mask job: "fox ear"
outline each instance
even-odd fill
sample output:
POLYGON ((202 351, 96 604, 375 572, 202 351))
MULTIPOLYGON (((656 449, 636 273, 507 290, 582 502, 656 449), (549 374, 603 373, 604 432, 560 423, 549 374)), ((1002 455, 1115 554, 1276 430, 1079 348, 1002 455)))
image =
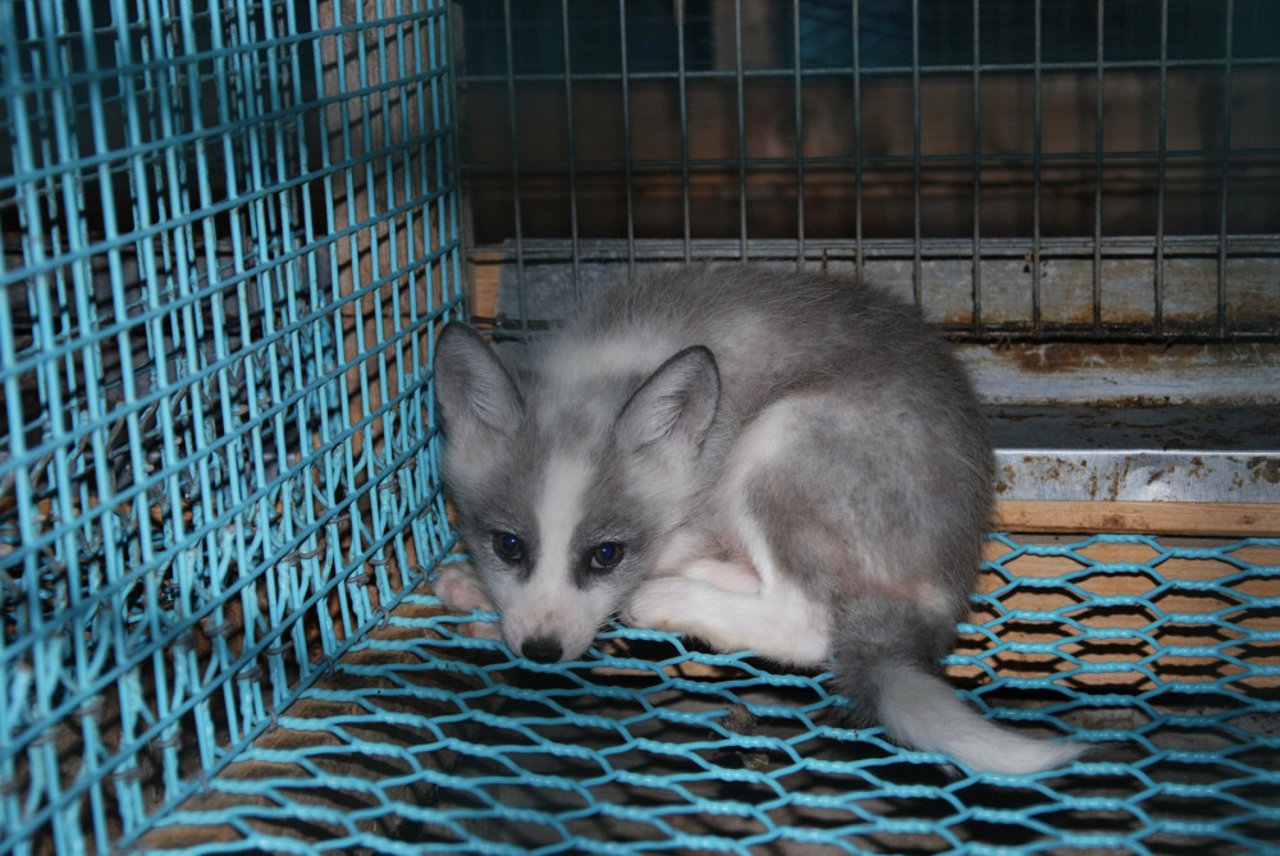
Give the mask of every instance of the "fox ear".
POLYGON ((696 447, 701 445, 709 431, 717 411, 720 393, 720 382, 716 362, 711 352, 705 347, 695 346, 679 352, 655 371, 630 398, 620 413, 616 425, 616 433, 624 448, 636 450, 668 438, 696 447))
POLYGON ((505 435, 513 431, 523 412, 523 401, 512 379, 493 351, 480 335, 470 328, 458 322, 451 322, 439 334, 434 355, 435 388, 446 428, 466 432, 481 426, 505 435))

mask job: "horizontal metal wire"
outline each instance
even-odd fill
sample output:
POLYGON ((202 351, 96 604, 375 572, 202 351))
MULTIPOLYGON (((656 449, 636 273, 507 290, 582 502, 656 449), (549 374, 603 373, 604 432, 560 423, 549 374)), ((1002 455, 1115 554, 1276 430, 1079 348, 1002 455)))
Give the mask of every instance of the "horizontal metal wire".
MULTIPOLYGON (((1137 149, 1096 152, 989 153, 861 155, 860 162, 863 167, 888 164, 910 167, 924 164, 970 166, 977 164, 1032 164, 1036 163, 1129 161, 1147 164, 1155 157, 1162 156, 1167 160, 1191 159, 1219 161, 1221 150, 1195 149, 1158 151, 1137 149)), ((820 155, 788 157, 782 156, 658 158, 639 158, 628 161, 612 158, 595 159, 578 157, 573 160, 522 160, 520 167, 523 172, 572 170, 577 174, 592 170, 616 170, 629 163, 634 170, 712 167, 779 167, 801 169, 806 166, 835 166, 847 168, 855 158, 852 154, 847 156, 820 155)), ((1270 159, 1280 157, 1280 148, 1272 147, 1232 148, 1232 157, 1243 164, 1251 157, 1270 159)), ((498 172, 510 169, 510 161, 473 161, 463 167, 463 173, 498 172)))
MULTIPOLYGON (((122 63, 79 71, 71 71, 56 79, 21 76, 14 78, 7 89, 7 95, 24 96, 100 82, 115 82, 126 77, 148 77, 153 73, 169 74, 186 66, 216 65, 219 60, 254 60, 263 53, 278 48, 298 47, 324 39, 409 24, 420 25, 434 19, 443 19, 445 15, 443 8, 410 14, 378 16, 337 26, 311 29, 306 32, 254 39, 216 49, 199 50, 177 54, 165 54, 148 61, 122 63)), ((119 27, 100 27, 84 32, 72 31, 52 39, 15 39, 13 43, 20 53, 38 52, 51 46, 64 47, 75 46, 88 34, 115 38, 119 35, 119 27)), ((140 22, 131 28, 142 34, 149 35, 147 22, 140 22)), ((338 104, 349 96, 340 93, 327 100, 338 104)), ((448 69, 438 68, 431 71, 431 76, 442 76, 448 69)), ((396 82, 413 81, 412 76, 396 82)))
MULTIPOLYGON (((875 67, 855 66, 811 68, 801 67, 799 74, 805 79, 856 77, 862 79, 911 77, 917 71, 921 77, 948 75, 971 75, 976 71, 983 74, 1042 72, 1096 72, 1099 64, 1092 61, 1025 63, 1027 62, 886 66, 875 67)), ((746 79, 767 79, 790 80, 797 73, 790 67, 772 68, 745 68, 740 71, 717 69, 678 71, 572 72, 570 76, 574 82, 618 82, 624 79, 633 81, 711 80, 734 81, 740 75, 746 79)), ((1218 59, 1125 60, 1108 60, 1100 65, 1105 70, 1213 69, 1225 67, 1225 60, 1218 59)), ((564 72, 514 72, 510 79, 517 83, 564 83, 564 72)), ((1271 57, 1232 58, 1231 65, 1237 68, 1263 68, 1280 66, 1280 58, 1271 57)), ((462 73, 457 77, 460 84, 483 83, 507 83, 507 75, 462 73)))
MULTIPOLYGON (((807 260, 821 262, 822 258, 846 260, 860 253, 867 258, 910 259, 917 251, 916 241, 896 238, 834 239, 809 237, 806 242, 807 260)), ((1217 235, 1169 235, 1163 239, 1168 256, 1216 256, 1221 242, 1217 235)), ((1280 234, 1229 235, 1229 254, 1252 257, 1280 256, 1280 234)), ((623 261, 631 250, 620 240, 579 238, 578 261, 623 261)), ((1120 257, 1151 257, 1153 250, 1152 238, 1142 236, 1103 236, 1101 243, 1104 255, 1120 257)), ((1088 237, 1042 237, 1041 250, 1045 256, 1092 257, 1096 241, 1088 237)), ((657 261, 683 259, 686 253, 686 242, 678 239, 645 239, 636 241, 638 259, 657 261)), ((694 238, 687 243, 694 259, 737 259, 740 248, 738 239, 694 238)), ((569 262, 572 254, 564 240, 533 238, 524 240, 522 250, 528 260, 569 262)), ((922 238, 918 252, 929 258, 953 258, 973 251, 970 238, 922 238)), ((798 246, 794 240, 755 238, 749 240, 752 257, 774 260, 795 259, 798 246)), ((1029 241, 1023 238, 982 238, 983 258, 1025 258, 1029 241)), ((515 250, 511 245, 469 246, 465 251, 469 258, 491 262, 512 258, 515 250)))

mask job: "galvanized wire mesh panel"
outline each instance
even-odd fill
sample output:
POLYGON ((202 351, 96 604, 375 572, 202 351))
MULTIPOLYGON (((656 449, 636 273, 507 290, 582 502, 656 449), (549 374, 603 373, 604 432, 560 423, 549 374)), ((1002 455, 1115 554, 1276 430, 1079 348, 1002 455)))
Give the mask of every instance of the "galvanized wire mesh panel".
POLYGON ((988 543, 986 573, 949 670, 968 696, 992 717, 1044 735, 1068 734, 1093 745, 1091 753, 1067 769, 1021 778, 946 769, 946 758, 894 748, 877 729, 849 729, 825 675, 785 673, 747 655, 702 653, 665 634, 613 626, 581 662, 544 666, 513 659, 502 644, 457 634, 460 617, 441 616, 435 598, 413 594, 280 720, 281 729, 252 746, 201 798, 168 817, 147 845, 209 853, 256 847, 276 852, 478 852, 758 852, 769 847, 811 852, 1005 852, 1259 852, 1280 836, 1280 595, 1280 539, 1188 543, 1134 535, 1035 540, 1000 534, 988 543))
POLYGON ((437 0, 367 3, 152 0, 137 2, 0 2, 0 381, 5 399, 0 457, 0 778, 4 784, 0 850, 106 851, 146 827, 156 809, 183 799, 272 723, 276 714, 385 613, 449 544, 433 459, 429 364, 433 326, 460 300, 445 4, 437 0))
POLYGON ((572 0, 471 0, 466 5, 460 110, 469 129, 461 157, 474 217, 471 257, 480 277, 519 295, 519 311, 481 300, 480 313, 508 324, 559 317, 563 309, 545 298, 560 278, 590 284, 589 267, 709 258, 852 267, 883 283, 902 284, 928 318, 965 339, 1280 339, 1277 248, 1280 243, 1280 17, 1270 0, 1213 3, 1033 0, 742 0, 708 3, 643 0, 591 5, 572 0))

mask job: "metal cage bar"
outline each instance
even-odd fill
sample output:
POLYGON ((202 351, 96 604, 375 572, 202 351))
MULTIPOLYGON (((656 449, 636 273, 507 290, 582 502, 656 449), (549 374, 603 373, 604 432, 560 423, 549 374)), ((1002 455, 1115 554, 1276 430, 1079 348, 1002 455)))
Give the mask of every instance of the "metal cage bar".
MULTIPOLYGON (((534 292, 567 278, 586 290, 603 275, 596 264, 618 257, 601 242, 624 241, 628 268, 669 259, 665 241, 681 240, 684 261, 723 257, 721 241, 736 240, 737 258, 852 265, 866 273, 867 244, 899 239, 909 249, 911 298, 956 336, 980 339, 1019 338, 1218 341, 1276 339, 1280 309, 1256 286, 1238 295, 1227 268, 1249 283, 1274 278, 1269 253, 1255 249, 1280 236, 1280 225, 1263 213, 1266 181, 1246 186, 1240 175, 1270 175, 1280 161, 1280 148, 1257 99, 1270 79, 1280 80, 1280 58, 1255 46, 1239 57, 1230 38, 1188 52, 1183 22, 1177 54, 1171 47, 1174 20, 1185 22, 1185 10, 1162 5, 1140 19, 1152 28, 1132 38, 1112 4, 1018 7, 1002 20, 997 6, 981 0, 916 0, 900 9, 900 54, 866 54, 884 25, 866 5, 822 6, 823 14, 847 15, 843 49, 818 55, 800 31, 817 6, 805 0, 760 10, 748 0, 711 4, 712 13, 679 5, 660 27, 643 0, 618 5, 618 34, 598 33, 629 55, 637 34, 662 32, 622 68, 587 57, 568 69, 539 65, 530 52, 515 71, 474 61, 460 75, 472 94, 495 84, 539 96, 553 80, 578 116, 584 109, 625 125, 618 148, 574 127, 572 159, 538 146, 538 127, 522 128, 518 169, 479 146, 463 163, 464 180, 513 187, 521 197, 520 225, 504 237, 481 234, 469 254, 501 286, 506 255, 517 253, 509 275, 526 281, 524 252, 531 239, 539 244, 534 292), (1252 130, 1239 140, 1188 135, 1185 99, 1170 96, 1223 74, 1231 79, 1217 123, 1240 124, 1234 100, 1247 99, 1252 130), (533 225, 527 176, 537 176, 537 197, 566 207, 567 274, 557 273, 549 249, 558 215, 533 225), (972 89, 961 124, 941 125, 939 93, 962 77, 972 89), (964 234, 970 239, 964 280, 938 267, 939 251, 964 234), (822 138, 838 81, 852 110, 836 118, 844 150, 822 138), (1028 260, 1019 286, 1003 268, 1004 242, 1021 238, 1028 260), (877 140, 886 110, 905 109, 903 146, 877 140), (1150 270, 1139 271, 1128 264, 1130 242, 1145 235, 1152 250, 1150 270), (1063 28, 1064 15, 1080 25, 1078 50, 1045 36, 1063 28), (1032 121, 1018 126, 1011 94, 1024 80, 1032 121), (1111 128, 1149 108, 1152 132, 1111 128), (1217 269, 1204 269, 1189 248, 1211 241, 1217 269), (1062 131, 1074 109, 1089 140, 1070 141, 1062 131), (744 21, 760 14, 774 33, 767 45, 744 21), (615 210, 607 205, 606 175, 620 173, 615 210), (558 174, 574 188, 568 205, 550 187, 558 174), (710 30, 711 51, 700 41, 705 14, 722 16, 710 30), (940 54, 938 10, 955 36, 940 54), (783 105, 782 86, 788 87, 785 126, 764 112, 783 105), (715 206, 722 176, 737 205, 715 206), (1025 49, 982 50, 1026 35, 1025 49), (939 129, 956 131, 955 141, 940 146, 939 129), (878 112, 876 123, 865 122, 868 97, 878 112), (602 94, 609 83, 621 88, 621 101, 602 94), (667 60, 655 60, 665 37, 671 41, 667 60), (1078 222, 1063 220, 1074 205, 1082 211, 1078 222), (1088 100, 1072 108, 1064 91, 1088 100), (958 169, 969 172, 966 186, 955 183, 958 169), (671 146, 650 143, 669 132, 671 146), (659 107, 670 92, 670 114, 659 107), (842 232, 829 224, 847 217, 842 232)), ((522 330, 527 310, 536 329, 559 315, 553 310, 504 301, 477 314, 522 330)), ((584 24, 566 21, 563 4, 559 39, 573 41, 584 24)), ((520 19, 536 25, 534 5, 520 19)))
POLYGON ((912 152, 911 156, 913 205, 912 231, 913 249, 911 279, 912 299, 917 309, 922 308, 922 181, 921 98, 920 43, 920 0, 911 0, 911 59, 912 125, 912 152))
POLYGON ((683 247, 683 258, 686 265, 692 263, 692 225, 690 191, 690 166, 686 56, 685 0, 676 0, 677 52, 677 62, 679 109, 681 191, 681 216, 683 247))
POLYGON ((580 239, 578 212, 578 170, 575 159, 576 155, 573 101, 574 100, 568 0, 561 0, 561 35, 564 52, 564 74, 565 124, 568 166, 571 254, 575 301, 581 299, 580 239))
POLYGON ((791 13, 793 64, 793 87, 795 132, 796 170, 796 231, 797 249, 796 266, 798 270, 803 270, 805 263, 805 199, 803 94, 801 64, 801 45, 800 4, 799 0, 792 0, 791 13))
POLYGON ((429 358, 436 323, 460 313, 461 271, 446 4, 420 0, 372 17, 329 2, 81 2, 0 4, 0 228, 0 381, 7 399, 0 445, 0 684, 0 772, 6 783, 0 850, 27 852, 49 840, 61 852, 109 852, 153 828, 157 814, 199 791, 415 584, 452 542, 435 468, 429 358))
POLYGON ((1103 221, 1103 176, 1105 79, 1105 0, 1097 0, 1095 9, 1096 21, 1096 41, 1095 52, 1096 66, 1095 89, 1094 140, 1093 238, 1093 256, 1091 274, 1092 295, 1091 306, 1092 317, 1091 332, 1096 336, 1102 333, 1102 253, 1103 221))
POLYGON ((1155 335, 1160 338, 1164 332, 1165 252, 1165 213, 1166 197, 1168 98, 1168 28, 1168 0, 1161 0, 1159 43, 1160 47, 1157 182, 1154 289, 1152 313, 1152 324, 1155 335))
POLYGON ((975 335, 980 335, 982 328, 982 280, 981 271, 982 245, 982 211, 981 207, 982 191, 982 140, 981 136, 982 122, 981 99, 981 27, 980 2, 974 0, 972 7, 972 46, 973 68, 972 85, 973 89, 972 108, 974 162, 973 167, 973 227, 972 272, 972 326, 975 335))
POLYGON ((746 73, 743 53, 742 0, 734 0, 733 14, 734 30, 734 80, 736 88, 737 145, 738 158, 737 165, 738 180, 739 260, 746 262, 749 256, 748 226, 747 209, 748 202, 747 179, 747 160, 745 90, 746 73))
POLYGON ((1223 49, 1223 67, 1221 167, 1221 189, 1219 203, 1218 262, 1216 282, 1217 289, 1216 320, 1219 337, 1225 337, 1227 327, 1226 294, 1228 248, 1228 207, 1230 194, 1232 101, 1233 97, 1232 84, 1235 7, 1235 0, 1226 0, 1224 12, 1225 43, 1223 49))

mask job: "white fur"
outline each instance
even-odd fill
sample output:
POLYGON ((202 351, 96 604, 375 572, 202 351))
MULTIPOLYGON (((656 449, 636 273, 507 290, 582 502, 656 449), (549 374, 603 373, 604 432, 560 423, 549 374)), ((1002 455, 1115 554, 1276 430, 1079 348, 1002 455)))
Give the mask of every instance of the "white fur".
POLYGON ((606 343, 595 343, 594 347, 582 342, 574 342, 571 347, 554 348, 547 353, 543 365, 546 376, 567 388, 574 388, 594 378, 651 372, 678 349, 673 341, 655 331, 646 330, 621 338, 615 338, 606 343))
POLYGON ((775 449, 785 448, 787 434, 796 428, 793 409, 785 400, 763 412, 735 443, 721 481, 720 502, 733 511, 731 526, 747 556, 745 565, 708 558, 691 559, 673 570, 673 575, 649 579, 633 596, 626 612, 629 620, 641 626, 683 632, 699 638, 722 650, 750 649, 768 658, 799 665, 815 665, 830 656, 830 613, 828 605, 814 602, 802 587, 788 580, 778 568, 771 550, 751 518, 745 502, 747 484, 753 469, 775 449))
POLYGON ((989 722, 956 696, 955 691, 941 679, 908 666, 895 665, 891 674, 884 669, 879 679, 881 687, 877 712, 889 735, 896 740, 923 750, 945 753, 974 770, 1006 774, 1022 774, 1064 766, 1083 754, 1083 747, 1076 743, 1043 741, 1027 737, 989 722))
POLYGON ((791 396, 772 405, 758 415, 735 441, 733 448, 725 465, 725 471, 721 481, 721 503, 738 504, 743 497, 753 473, 777 452, 788 447, 789 439, 799 427, 796 410, 803 399, 791 396))
POLYGON ((570 539, 582 515, 584 498, 592 469, 586 461, 570 455, 558 454, 548 462, 537 512, 539 540, 539 570, 549 570, 553 566, 557 575, 567 579, 570 565, 570 539))
POLYGON ((477 582, 469 565, 463 564, 455 564, 441 570, 433 584, 433 593, 440 598, 444 605, 452 611, 458 613, 476 611, 495 611, 494 606, 477 582))
POLYGON ((774 660, 799 665, 818 665, 829 656, 829 619, 824 605, 813 603, 798 586, 787 584, 773 587, 771 593, 730 591, 697 579, 669 576, 650 579, 633 595, 626 609, 626 621, 638 626, 688 634, 705 641, 719 650, 749 650, 774 660))
MULTIPOLYGON (((745 566, 713 559, 697 559, 676 570, 675 575, 650 579, 634 594, 627 608, 628 620, 640 626, 688 633, 722 650, 750 649, 774 660, 800 665, 818 665, 830 656, 830 605, 815 601, 803 587, 791 581, 779 568, 765 538, 755 525, 743 500, 745 479, 732 471, 726 479, 736 512, 736 531, 750 563, 745 566)), ((751 443, 764 444, 777 438, 776 431, 785 430, 788 414, 781 414, 763 429, 750 431, 751 443)), ((749 469, 749 459, 740 464, 740 472, 749 469)))
POLYGON ((705 558, 690 562, 681 569, 678 576, 702 582, 728 592, 748 594, 760 594, 760 577, 754 569, 746 565, 715 559, 705 558))
POLYGON ((518 652, 530 639, 551 638, 559 642, 567 658, 579 656, 593 640, 603 619, 613 610, 608 590, 584 591, 575 585, 572 578, 573 556, 571 538, 581 517, 583 500, 591 470, 583 461, 569 455, 557 455, 548 462, 537 508, 538 547, 532 571, 527 580, 521 581, 513 577, 501 582, 498 598, 502 605, 502 631, 509 645, 518 652))
POLYGON ((814 600, 804 588, 789 579, 779 567, 767 542, 744 508, 740 510, 739 533, 753 566, 761 578, 761 591, 755 596, 759 604, 755 610, 759 624, 752 622, 742 624, 749 629, 776 624, 779 630, 769 640, 758 639, 754 647, 759 653, 782 661, 805 665, 816 665, 827 659, 831 652, 830 626, 831 622, 830 605, 814 600))

